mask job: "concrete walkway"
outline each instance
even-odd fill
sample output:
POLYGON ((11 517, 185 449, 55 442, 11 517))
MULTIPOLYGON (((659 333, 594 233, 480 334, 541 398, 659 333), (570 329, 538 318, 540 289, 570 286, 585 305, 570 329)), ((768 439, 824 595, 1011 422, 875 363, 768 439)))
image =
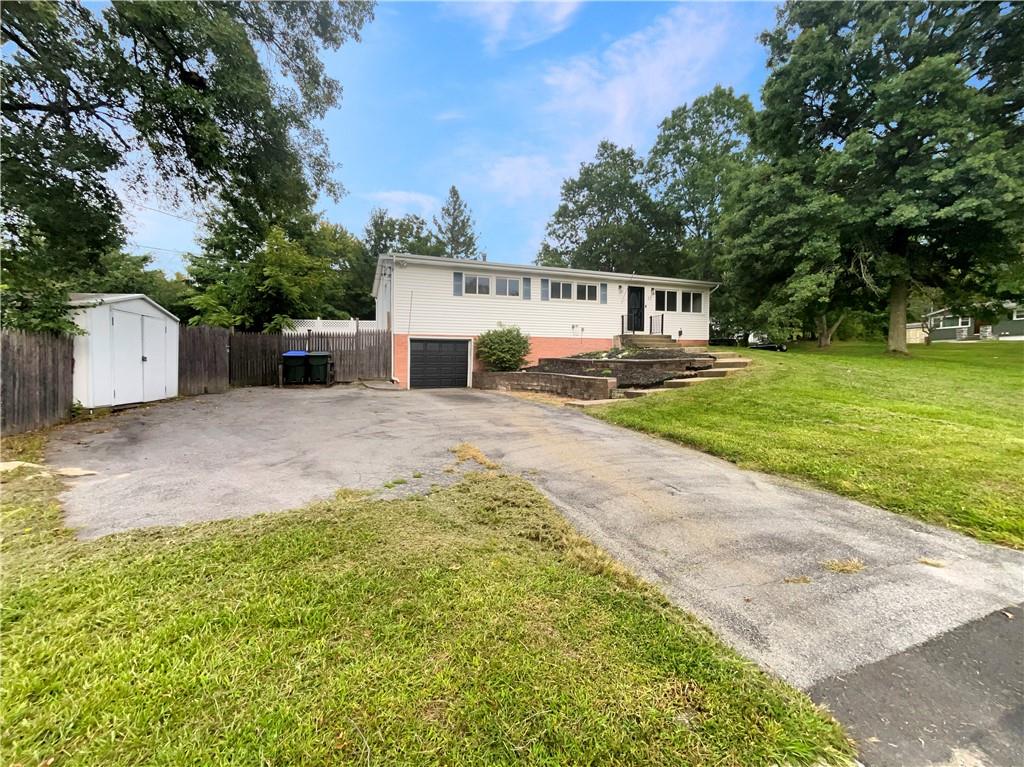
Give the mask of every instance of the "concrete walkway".
MULTIPOLYGON (((395 392, 335 388, 330 390, 251 389, 176 402, 58 431, 48 457, 52 463, 94 469, 100 474, 76 480, 65 498, 69 524, 88 537, 140 526, 183 523, 290 508, 344 487, 373 488, 400 476, 410 481, 405 492, 445 480, 450 446, 466 440, 539 486, 579 529, 643 577, 659 585, 674 603, 700 616, 740 652, 823 701, 835 704, 847 674, 894 657, 981 619, 1011 621, 1001 611, 1024 600, 1024 555, 828 494, 746 470, 707 455, 597 421, 584 414, 495 394, 464 390, 395 392), (848 558, 862 559, 865 569, 853 574, 831 573, 821 562, 848 558)), ((1021 763, 1020 733, 1005 732, 998 754, 977 735, 977 728, 1012 725, 1024 716, 1020 686, 1008 699, 1015 708, 1009 719, 985 720, 974 702, 957 713, 969 727, 944 728, 913 719, 900 729, 908 740, 875 752, 873 712, 856 703, 842 717, 861 742, 866 761, 878 764, 938 764, 978 752, 982 763, 1021 763)), ((998 656, 1024 651, 1024 616, 1018 615, 998 656)), ((860 678, 859 685, 889 684, 883 675, 860 678)), ((911 712, 919 704, 910 689, 905 704, 911 712)), ((926 668, 931 675, 946 674, 941 665, 926 668)))

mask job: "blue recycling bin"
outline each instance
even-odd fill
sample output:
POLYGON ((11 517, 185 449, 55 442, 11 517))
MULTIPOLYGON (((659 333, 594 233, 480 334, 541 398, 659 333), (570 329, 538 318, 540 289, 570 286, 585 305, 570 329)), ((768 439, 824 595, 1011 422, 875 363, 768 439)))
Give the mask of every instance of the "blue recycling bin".
POLYGON ((307 362, 308 352, 304 351, 289 351, 282 354, 283 362, 283 378, 284 384, 301 384, 305 383, 307 376, 307 362))

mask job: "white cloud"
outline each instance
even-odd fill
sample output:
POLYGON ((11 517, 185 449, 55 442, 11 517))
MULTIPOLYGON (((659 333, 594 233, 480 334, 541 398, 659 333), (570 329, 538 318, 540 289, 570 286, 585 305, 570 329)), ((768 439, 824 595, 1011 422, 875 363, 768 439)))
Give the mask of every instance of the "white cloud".
POLYGON ((390 190, 365 194, 366 198, 384 206, 393 214, 400 214, 414 213, 426 217, 439 207, 439 200, 431 195, 418 192, 402 190, 390 190))
POLYGON ((561 181, 565 174, 564 169, 557 168, 548 158, 541 154, 504 155, 495 159, 487 169, 486 181, 489 188, 510 204, 537 198, 557 199, 561 181))
POLYGON ((554 118, 561 128, 626 144, 635 144, 650 132, 672 109, 706 91, 715 76, 707 70, 729 41, 728 19, 721 8, 705 6, 699 8, 675 7, 642 30, 614 41, 598 54, 582 55, 548 67, 542 78, 549 92, 542 109, 554 118))
POLYGON ((448 122, 466 119, 466 114, 462 110, 454 109, 448 109, 450 110, 445 110, 438 113, 434 116, 434 120, 440 122, 448 122))
POLYGON ((447 6, 452 12, 482 27, 484 48, 492 55, 502 50, 520 50, 536 44, 556 35, 568 28, 582 3, 578 0, 562 2, 489 2, 451 3, 447 6))

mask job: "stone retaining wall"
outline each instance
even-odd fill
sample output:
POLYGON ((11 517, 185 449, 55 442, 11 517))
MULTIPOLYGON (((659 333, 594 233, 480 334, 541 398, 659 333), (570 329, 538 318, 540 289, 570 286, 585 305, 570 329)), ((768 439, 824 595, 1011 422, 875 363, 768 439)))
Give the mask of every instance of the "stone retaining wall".
POLYGON ((714 358, 702 356, 689 357, 662 359, 597 359, 570 357, 541 359, 535 369, 539 372, 569 374, 579 376, 611 377, 616 379, 620 388, 656 386, 668 379, 692 377, 697 371, 713 368, 714 358))
POLYGON ((615 377, 586 376, 545 372, 477 372, 473 374, 473 388, 508 391, 527 391, 544 392, 584 400, 609 399, 617 385, 615 377))

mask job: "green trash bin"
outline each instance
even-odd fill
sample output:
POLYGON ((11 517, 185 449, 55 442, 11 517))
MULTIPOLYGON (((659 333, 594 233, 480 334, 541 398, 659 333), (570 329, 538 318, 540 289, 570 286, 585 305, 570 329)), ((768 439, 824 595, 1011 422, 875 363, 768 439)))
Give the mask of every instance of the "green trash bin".
POLYGON ((315 384, 325 384, 329 383, 331 354, 328 352, 310 352, 307 357, 309 370, 309 382, 315 384))
POLYGON ((302 384, 306 381, 307 373, 307 361, 308 353, 305 351, 289 351, 282 354, 283 370, 283 380, 285 384, 302 384))

